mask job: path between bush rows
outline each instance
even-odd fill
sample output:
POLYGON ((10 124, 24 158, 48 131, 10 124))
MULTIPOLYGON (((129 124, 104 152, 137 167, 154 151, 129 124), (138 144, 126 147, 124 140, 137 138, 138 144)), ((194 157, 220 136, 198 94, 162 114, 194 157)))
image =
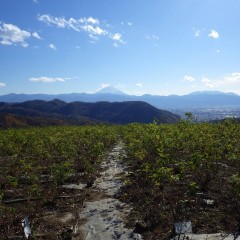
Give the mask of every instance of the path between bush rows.
MULTIPOLYGON (((93 185, 90 189, 90 194, 94 195, 94 200, 85 202, 83 210, 80 214, 80 218, 84 219, 84 223, 80 227, 81 239, 88 240, 108 240, 117 239, 124 240, 133 239, 140 240, 142 239, 141 235, 133 233, 133 229, 127 229, 125 226, 124 221, 131 210, 130 206, 127 205, 114 198, 114 196, 119 190, 123 185, 123 176, 126 171, 120 160, 125 154, 121 143, 119 143, 113 147, 113 148, 108 154, 105 159, 100 166, 101 170, 100 175, 95 181, 93 185)), ((76 240, 80 238, 75 238, 76 240)))

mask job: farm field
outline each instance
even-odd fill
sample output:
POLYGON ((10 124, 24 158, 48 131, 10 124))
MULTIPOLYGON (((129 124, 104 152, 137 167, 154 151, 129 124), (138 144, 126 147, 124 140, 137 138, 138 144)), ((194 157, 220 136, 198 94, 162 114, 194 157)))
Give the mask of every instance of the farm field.
POLYGON ((81 210, 86 199, 93 197, 89 191, 99 174, 101 165, 106 155, 116 143, 121 142, 126 155, 121 156, 120 162, 127 167, 123 178, 124 184, 115 196, 119 200, 132 206, 130 213, 125 222, 127 227, 142 235, 144 239, 169 239, 173 236, 173 223, 187 221, 192 221, 192 229, 194 233, 215 233, 222 232, 231 234, 239 231, 240 223, 240 147, 239 143, 240 135, 240 125, 231 120, 213 124, 207 123, 192 123, 191 118, 176 124, 131 124, 123 126, 110 126, 104 125, 84 127, 55 127, 1 130, 0 139, 0 195, 1 199, 0 208, 0 236, 4 239, 18 239, 22 234, 21 219, 27 215, 30 220, 35 239, 72 239, 73 232, 66 223, 68 216, 63 214, 70 211, 78 214, 81 210), (54 219, 48 218, 53 212, 57 214, 54 219), (142 224, 140 229, 136 223, 137 219, 142 224))
POLYGON ((125 127, 122 135, 124 139, 126 152, 127 156, 126 163, 131 166, 131 171, 122 190, 120 197, 123 201, 134 203, 135 208, 145 226, 144 239, 169 239, 173 236, 173 224, 179 222, 186 222, 191 221, 192 225, 192 229, 194 233, 214 233, 223 232, 229 234, 239 232, 240 222, 240 146, 239 142, 240 136, 240 125, 234 121, 226 120, 224 122, 215 124, 203 123, 195 124, 191 122, 191 115, 189 120, 172 125, 159 125, 155 124, 143 125, 133 124, 125 127))
POLYGON ((67 239, 68 231, 61 222, 57 222, 55 218, 52 220, 46 217, 50 212, 57 210, 61 218, 61 212, 66 212, 65 209, 72 212, 77 212, 79 207, 81 207, 87 194, 87 188, 91 186, 97 174, 97 170, 106 152, 116 142, 116 129, 108 126, 99 126, 95 127, 56 127, 42 128, 20 129, 2 130, 0 138, 0 188, 1 195, 0 216, 0 236, 7 240, 9 236, 21 236, 22 230, 21 219, 27 215, 31 221, 31 227, 38 233, 40 240, 42 235, 48 239, 67 239), (71 187, 63 187, 68 184, 71 187), (86 188, 82 190, 82 186, 86 186, 86 188))

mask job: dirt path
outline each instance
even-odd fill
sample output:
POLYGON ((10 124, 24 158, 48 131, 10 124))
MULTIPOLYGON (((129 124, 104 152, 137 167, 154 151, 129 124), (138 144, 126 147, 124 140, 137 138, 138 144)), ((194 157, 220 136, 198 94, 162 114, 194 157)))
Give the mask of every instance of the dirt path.
POLYGON ((85 220, 84 224, 80 228, 82 235, 81 239, 86 240, 106 240, 117 239, 124 240, 133 239, 140 240, 142 239, 141 235, 133 233, 133 230, 127 229, 124 224, 124 219, 130 211, 130 207, 125 204, 114 198, 114 194, 117 193, 123 184, 122 179, 123 174, 124 176, 124 168, 120 162, 121 157, 125 154, 121 144, 119 142, 112 150, 108 155, 104 161, 101 166, 102 171, 100 177, 96 179, 96 180, 93 186, 90 190, 90 197, 94 200, 86 202, 83 210, 80 215, 80 218, 85 220))

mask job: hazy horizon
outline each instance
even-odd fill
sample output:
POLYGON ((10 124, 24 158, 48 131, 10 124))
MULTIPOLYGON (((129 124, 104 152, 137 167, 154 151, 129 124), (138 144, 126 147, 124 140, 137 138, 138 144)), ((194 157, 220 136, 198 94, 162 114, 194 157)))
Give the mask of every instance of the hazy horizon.
MULTIPOLYGON (((154 94, 146 93, 139 95, 141 94, 133 94, 122 91, 123 93, 127 95, 138 96, 140 97, 144 95, 161 96, 170 96, 174 95, 179 96, 183 96, 198 93, 206 93, 213 94, 217 93, 230 94, 234 94, 238 96, 240 96, 240 94, 239 94, 232 92, 213 91, 196 91, 184 94, 171 94, 167 95, 159 94, 154 94)), ((20 94, 29 95, 56 95, 67 94, 95 94, 108 87, 104 87, 104 88, 99 89, 93 92, 77 92, 59 93, 43 93, 39 92, 35 93, 26 93, 22 92, 18 93, 14 93, 0 94, 0 96, 2 96, 10 94, 17 94, 22 95, 20 94)), ((111 92, 104 92, 108 94, 111 92)))
POLYGON ((64 0, 1 0, 0 5, 2 12, 0 18, 0 95, 12 93, 39 94, 93 93, 102 88, 111 85, 130 95, 142 95, 146 94, 166 96, 171 95, 184 95, 198 91, 211 91, 232 92, 240 95, 240 77, 239 60, 240 50, 238 46, 240 39, 238 24, 240 2, 235 0, 224 1, 214 0, 209 1, 173 0, 148 0, 118 0, 114 1, 108 0, 74 0, 70 1, 64 0))

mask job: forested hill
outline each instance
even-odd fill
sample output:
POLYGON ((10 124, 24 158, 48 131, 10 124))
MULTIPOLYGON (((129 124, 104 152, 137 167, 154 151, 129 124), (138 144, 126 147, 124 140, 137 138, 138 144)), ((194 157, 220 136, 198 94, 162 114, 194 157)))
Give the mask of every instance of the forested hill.
POLYGON ((113 102, 115 103, 105 102, 90 103, 82 102, 75 102, 67 103, 60 100, 56 99, 51 101, 38 100, 28 101, 21 103, 10 103, 0 102, 0 126, 5 127, 30 125, 74 125, 90 124, 94 123, 105 122, 115 124, 126 124, 135 122, 142 123, 150 123, 157 119, 161 123, 174 123, 179 121, 180 117, 170 112, 164 110, 160 110, 147 103, 138 101, 120 102, 113 102))

